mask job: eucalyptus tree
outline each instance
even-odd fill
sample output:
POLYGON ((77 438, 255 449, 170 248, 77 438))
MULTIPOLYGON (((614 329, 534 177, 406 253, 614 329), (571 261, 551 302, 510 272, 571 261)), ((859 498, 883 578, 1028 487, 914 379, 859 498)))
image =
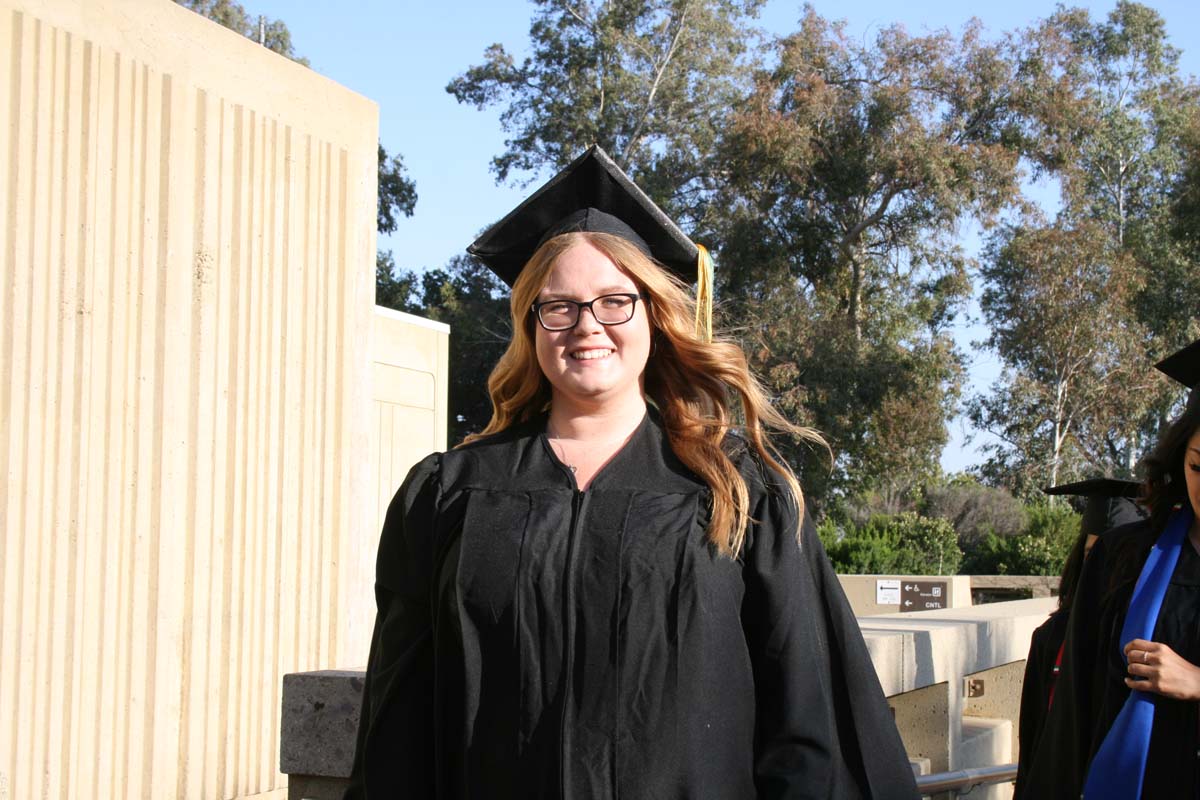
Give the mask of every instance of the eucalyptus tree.
POLYGON ((1006 367, 990 393, 969 402, 971 421, 997 435, 998 441, 985 446, 992 475, 1024 495, 1034 494, 1039 487, 1104 474, 1130 478, 1140 448, 1139 423, 1147 399, 1164 385, 1144 356, 1149 333, 1130 309, 1144 282, 1144 270, 1133 256, 1104 236, 1101 224, 1084 222, 1072 227, 1028 221, 1003 230, 992 240, 981 271, 985 282, 979 305, 991 331, 987 344, 998 353, 1006 367))
POLYGON ((529 54, 518 62, 503 44, 492 44, 483 55, 483 60, 452 80, 446 88, 458 101, 481 109, 499 105, 501 124, 508 137, 504 151, 493 159, 492 168, 499 182, 520 178, 529 183, 542 171, 561 169, 590 144, 598 143, 655 199, 689 228, 703 214, 709 181, 709 161, 723 122, 747 89, 758 34, 751 25, 764 0, 535 0, 529 35, 529 54))
POLYGON ((838 455, 832 474, 804 451, 792 455, 805 464, 805 482, 825 494, 835 490, 904 491, 934 474, 959 391, 963 367, 948 326, 970 291, 970 258, 960 242, 965 223, 990 225, 1019 198, 1019 128, 1011 106, 1014 67, 1001 43, 988 42, 974 23, 957 35, 944 31, 914 37, 899 26, 885 27, 871 40, 859 40, 807 7, 798 31, 776 42, 776 66, 757 73, 754 90, 728 124, 719 155, 723 183, 717 204, 725 214, 716 226, 721 247, 721 294, 779 400, 828 435, 838 455))
POLYGON ((1001 438, 987 466, 993 477, 1014 486, 1030 486, 1101 472, 1128 477, 1168 416, 1177 393, 1152 370, 1152 363, 1196 335, 1194 308, 1200 307, 1200 265, 1178 222, 1187 193, 1188 132, 1200 109, 1200 88, 1179 74, 1179 51, 1169 43, 1164 19, 1148 6, 1122 0, 1106 18, 1094 21, 1085 9, 1063 7, 1012 37, 1018 76, 1013 104, 1021 112, 1022 149, 1039 174, 1052 177, 1061 188, 1061 205, 1052 221, 1028 216, 1001 235, 989 252, 983 310, 992 330, 988 343, 1001 357, 1005 371, 989 393, 971 400, 972 419, 1001 438))

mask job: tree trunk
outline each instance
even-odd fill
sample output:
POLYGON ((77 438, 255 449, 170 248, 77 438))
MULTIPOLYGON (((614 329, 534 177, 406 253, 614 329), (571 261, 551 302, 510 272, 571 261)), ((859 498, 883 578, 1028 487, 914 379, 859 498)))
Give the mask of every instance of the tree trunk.
POLYGON ((1058 485, 1058 473, 1061 460, 1062 449, 1069 427, 1069 422, 1064 419, 1064 411, 1066 391, 1065 382, 1061 380, 1057 383, 1056 389, 1052 459, 1051 463, 1050 486, 1058 485))
POLYGON ((1057 485, 1057 477, 1059 465, 1061 445, 1060 431, 1061 429, 1059 421, 1056 420, 1054 428, 1054 446, 1052 459, 1051 463, 1050 478, 1049 482, 1051 487, 1057 485))
POLYGON ((852 277, 849 300, 848 315, 852 328, 856 344, 862 342, 862 333, 860 316, 861 308, 863 276, 860 258, 851 258, 851 269, 852 277))

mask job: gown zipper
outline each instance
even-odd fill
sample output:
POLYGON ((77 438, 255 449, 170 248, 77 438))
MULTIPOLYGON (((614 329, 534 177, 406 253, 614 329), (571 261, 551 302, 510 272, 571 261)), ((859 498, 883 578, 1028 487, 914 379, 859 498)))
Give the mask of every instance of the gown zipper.
POLYGON ((562 694, 563 704, 560 720, 560 797, 567 798, 571 796, 569 791, 571 784, 569 749, 572 686, 575 630, 574 588, 577 545, 577 533, 587 505, 587 493, 575 489, 572 501, 572 517, 568 535, 564 599, 565 643, 564 673, 562 694))

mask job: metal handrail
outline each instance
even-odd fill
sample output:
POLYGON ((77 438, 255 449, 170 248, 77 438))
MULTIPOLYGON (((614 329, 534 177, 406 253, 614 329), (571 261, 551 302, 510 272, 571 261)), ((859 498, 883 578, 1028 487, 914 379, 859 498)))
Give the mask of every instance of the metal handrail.
POLYGON ((1014 781, 1018 770, 1015 763, 995 766, 965 769, 922 776, 917 777, 918 790, 923 797, 954 790, 957 795, 965 794, 978 786, 1009 782, 1014 781))

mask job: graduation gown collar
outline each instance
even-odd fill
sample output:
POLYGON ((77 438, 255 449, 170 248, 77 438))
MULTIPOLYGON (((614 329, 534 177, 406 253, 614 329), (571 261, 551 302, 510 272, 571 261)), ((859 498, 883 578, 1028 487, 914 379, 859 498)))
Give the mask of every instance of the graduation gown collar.
MULTIPOLYGON (((599 471, 586 491, 650 491, 667 494, 702 491, 707 487, 674 453, 660 413, 652 406, 647 406, 646 414, 630 438, 606 465, 599 471)), ((479 466, 494 465, 499 451, 507 456, 500 459, 506 474, 493 477, 511 491, 535 491, 553 487, 576 491, 577 487, 572 474, 556 455, 547 438, 548 412, 543 413, 487 439, 477 441, 458 449, 465 455, 473 455, 479 466)))

